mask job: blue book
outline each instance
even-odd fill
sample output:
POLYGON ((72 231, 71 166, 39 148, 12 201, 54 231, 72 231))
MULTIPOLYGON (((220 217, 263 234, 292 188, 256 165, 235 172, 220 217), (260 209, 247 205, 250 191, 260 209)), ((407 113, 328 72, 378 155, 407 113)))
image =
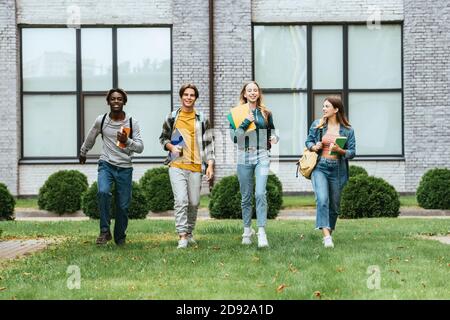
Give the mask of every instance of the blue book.
MULTIPOLYGON (((185 146, 185 140, 183 136, 178 129, 175 129, 172 134, 171 139, 171 144, 175 146, 181 147, 183 150, 185 146)), ((175 159, 179 157, 175 155, 171 152, 170 153, 170 160, 174 160, 175 159)))

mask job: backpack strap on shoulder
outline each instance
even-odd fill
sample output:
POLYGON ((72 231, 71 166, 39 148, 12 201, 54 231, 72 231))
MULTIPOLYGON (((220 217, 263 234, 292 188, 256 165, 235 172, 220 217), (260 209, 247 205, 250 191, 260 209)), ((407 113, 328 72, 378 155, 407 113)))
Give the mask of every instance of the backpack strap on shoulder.
POLYGON ((132 139, 133 135, 132 119, 132 118, 131 116, 129 120, 130 128, 130 134, 129 138, 132 139))
POLYGON ((199 121, 201 122, 202 130, 202 136, 204 135, 206 130, 205 125, 205 118, 203 112, 199 111, 199 121))
POLYGON ((100 133, 103 141, 103 127, 105 120, 105 119, 107 115, 107 114, 106 112, 103 116, 100 127, 100 133))

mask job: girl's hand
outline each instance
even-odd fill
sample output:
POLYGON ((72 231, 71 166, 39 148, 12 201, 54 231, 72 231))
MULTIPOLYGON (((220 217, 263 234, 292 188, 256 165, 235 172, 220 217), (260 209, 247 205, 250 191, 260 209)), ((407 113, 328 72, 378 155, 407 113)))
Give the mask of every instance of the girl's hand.
POLYGON ((245 118, 247 119, 251 122, 254 122, 254 117, 252 112, 249 112, 248 116, 245 118))
POLYGON ((336 152, 340 154, 342 154, 346 152, 341 148, 340 148, 338 144, 334 143, 331 146, 330 150, 332 151, 330 152, 336 152))
POLYGON ((314 151, 316 152, 323 148, 323 146, 321 142, 319 142, 311 148, 313 152, 314 151))
POLYGON ((277 144, 278 140, 276 136, 270 136, 270 140, 269 140, 271 144, 272 145, 277 144))

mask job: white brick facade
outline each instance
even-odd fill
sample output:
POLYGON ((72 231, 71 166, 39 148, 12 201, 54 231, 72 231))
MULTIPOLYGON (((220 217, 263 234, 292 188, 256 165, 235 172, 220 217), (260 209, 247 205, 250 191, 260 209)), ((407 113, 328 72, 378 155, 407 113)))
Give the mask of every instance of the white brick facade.
POLYGON ((91 0, 47 0, 43 1, 27 0, 17 0, 17 22, 20 24, 59 24, 63 25, 70 24, 77 24, 78 16, 80 24, 128 24, 163 24, 172 23, 172 1, 149 0, 143 1, 102 0, 95 1, 91 0))
POLYGON ((405 174, 405 191, 414 191, 424 172, 431 168, 438 167, 450 168, 450 49, 450 6, 449 1, 440 1, 428 2, 405 0, 404 43, 404 115, 405 157, 406 161, 405 174))
MULTIPOLYGON (((77 169, 88 175, 90 183, 96 180, 96 164, 81 166, 74 159, 72 164, 20 164, 21 137, 19 53, 18 25, 88 24, 127 25, 172 25, 172 79, 174 108, 179 105, 178 90, 181 84, 189 81, 195 83, 200 91, 199 108, 209 115, 210 64, 213 68, 214 112, 217 163, 216 174, 218 178, 235 173, 235 156, 232 143, 228 135, 226 115, 231 107, 237 103, 239 92, 243 83, 252 78, 252 23, 363 22, 379 17, 383 21, 403 21, 403 52, 404 100, 403 119, 405 156, 404 160, 356 161, 351 163, 366 168, 370 174, 384 178, 400 192, 414 192, 423 173, 427 170, 436 166, 450 168, 450 114, 449 110, 450 62, 450 8, 447 1, 428 2, 408 0, 344 0, 340 1, 324 0, 246 0, 236 1, 214 0, 214 60, 210 62, 209 41, 209 12, 208 1, 194 0, 189 2, 156 0, 142 1, 109 1, 3 0, 0 4, 0 70, 2 74, 0 88, 4 96, 0 101, 0 117, 2 121, 0 145, 0 181, 6 183, 12 193, 22 195, 36 194, 48 176, 55 171, 63 169, 77 169)), ((308 192, 312 190, 310 181, 303 178, 295 178, 295 160, 272 164, 282 182, 286 192, 308 192)), ((161 164, 155 162, 146 164, 135 164, 134 180, 138 180, 146 170, 161 164)))
POLYGON ((252 21, 257 22, 350 22, 371 20, 378 13, 383 21, 398 21, 403 20, 403 0, 363 0, 359 1, 351 0, 339 0, 341 1, 327 0, 254 0, 252 3, 252 21))
POLYGON ((17 194, 18 190, 18 168, 17 164, 20 156, 20 125, 18 72, 18 60, 19 54, 17 48, 17 34, 15 8, 15 0, 0 1, 0 72, 1 76, 0 85, 0 91, 2 94, 2 99, 0 99, 0 135, 2 138, 0 140, 0 182, 6 184, 11 193, 17 194))

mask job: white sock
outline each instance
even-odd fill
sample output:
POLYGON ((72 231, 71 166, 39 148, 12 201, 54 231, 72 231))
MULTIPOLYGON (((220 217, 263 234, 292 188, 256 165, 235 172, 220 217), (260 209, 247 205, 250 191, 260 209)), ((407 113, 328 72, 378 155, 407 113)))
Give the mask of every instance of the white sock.
POLYGON ((251 234, 251 227, 244 227, 244 234, 248 234, 247 235, 251 234))
POLYGON ((263 227, 259 227, 258 230, 258 234, 265 234, 265 228, 263 227))

